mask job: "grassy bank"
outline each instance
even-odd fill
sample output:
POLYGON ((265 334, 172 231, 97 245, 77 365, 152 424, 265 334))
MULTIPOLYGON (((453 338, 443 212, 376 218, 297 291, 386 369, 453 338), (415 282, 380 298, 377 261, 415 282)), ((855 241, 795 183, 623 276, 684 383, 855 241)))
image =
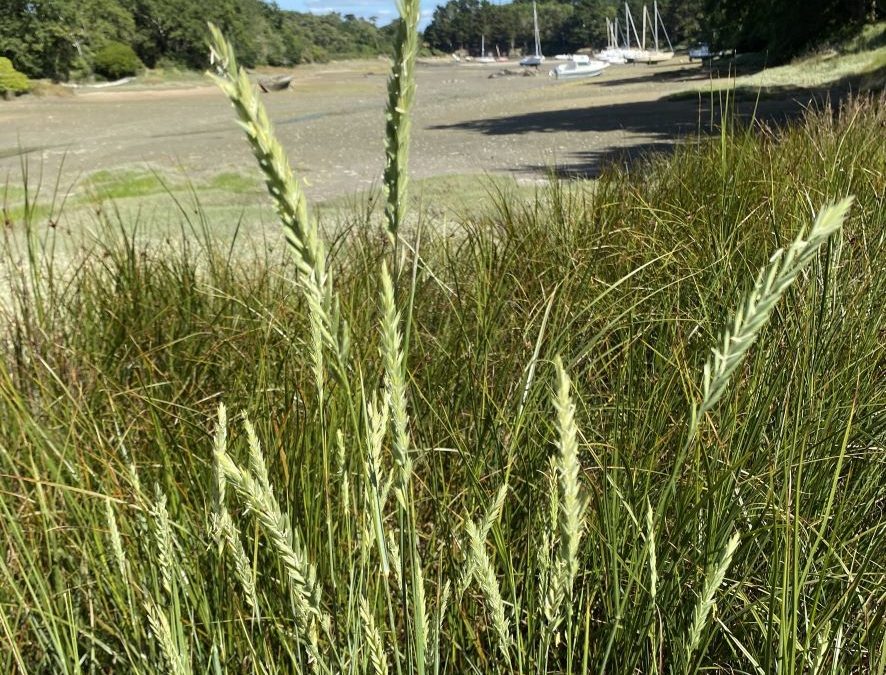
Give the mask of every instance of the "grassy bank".
POLYGON ((101 241, 58 277, 44 220, 27 221, 31 276, 15 276, 14 305, 5 313, 0 371, 0 531, 8 546, 0 560, 0 668, 5 672, 602 672, 882 672, 886 666, 886 564, 883 557, 886 378, 886 277, 884 102, 870 98, 813 114, 786 130, 733 131, 630 170, 606 172, 593 187, 554 182, 529 203, 493 188, 489 215, 467 216, 440 233, 430 221, 395 252, 369 212, 352 214, 347 229, 296 283, 292 259, 273 252, 257 257, 198 234, 162 248, 135 239, 109 209, 100 214, 101 241), (802 242, 820 208, 849 195, 856 198, 841 232, 831 217, 802 242), (753 281, 763 267, 785 282, 778 295, 753 281), (710 355, 712 346, 739 359, 729 366, 710 355), (728 326, 735 338, 722 345, 718 336, 728 326))
POLYGON ((764 54, 741 55, 733 61, 714 62, 713 70, 721 75, 708 86, 672 95, 675 100, 690 98, 715 91, 730 91, 744 98, 769 97, 784 97, 800 92, 836 90, 882 92, 886 83, 886 21, 866 26, 863 32, 855 37, 798 57, 786 64, 767 68, 764 54))

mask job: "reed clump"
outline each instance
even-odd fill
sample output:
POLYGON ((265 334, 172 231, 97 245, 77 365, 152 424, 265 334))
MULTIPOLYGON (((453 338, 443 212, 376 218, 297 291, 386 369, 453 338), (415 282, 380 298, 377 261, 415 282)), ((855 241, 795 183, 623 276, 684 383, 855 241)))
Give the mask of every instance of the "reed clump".
MULTIPOLYGON (((234 105, 282 220, 289 247, 284 259, 241 261, 206 238, 201 253, 159 254, 130 237, 125 223, 102 222, 118 243, 97 245, 61 283, 36 220, 28 221, 32 277, 12 284, 0 361, 0 531, 8 547, 0 560, 0 670, 7 672, 132 672, 511 673, 879 672, 886 668, 882 496, 886 398, 884 146, 876 140, 886 114, 882 99, 858 99, 780 130, 736 129, 631 170, 606 172, 592 188, 554 182, 530 204, 501 200, 497 214, 461 224, 460 234, 403 246, 408 106, 397 102, 387 122, 388 237, 373 236, 367 221, 331 256, 249 81, 222 35, 214 30, 215 77, 234 105), (229 420, 226 404, 244 412, 229 420)), ((411 101, 414 21, 406 20, 389 90, 391 101, 411 101)), ((416 19, 418 3, 404 0, 403 17, 416 19)))

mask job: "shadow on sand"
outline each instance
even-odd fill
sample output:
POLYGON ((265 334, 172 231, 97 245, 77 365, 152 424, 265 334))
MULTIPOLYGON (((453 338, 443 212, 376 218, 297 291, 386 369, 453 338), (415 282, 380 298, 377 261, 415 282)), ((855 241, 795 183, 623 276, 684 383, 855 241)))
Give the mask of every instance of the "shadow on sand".
MULTIPOLYGON (((546 173, 570 178, 598 176, 605 167, 613 163, 628 165, 649 154, 669 151, 678 143, 696 141, 720 129, 726 94, 686 95, 678 100, 661 99, 584 108, 571 108, 473 120, 429 127, 433 130, 455 129, 472 131, 489 136, 499 136, 569 132, 589 135, 588 143, 577 143, 575 149, 559 154, 551 163, 507 167, 511 172, 546 173), (627 135, 610 145, 597 148, 593 134, 621 132, 627 135)), ((798 118, 809 108, 837 110, 843 100, 858 90, 859 79, 855 76, 818 89, 786 89, 780 92, 753 92, 742 90, 731 92, 729 114, 732 122, 760 129, 778 127, 798 118)), ((672 77, 674 72, 650 74, 650 77, 672 77)), ((599 84, 607 86, 617 81, 599 84)))

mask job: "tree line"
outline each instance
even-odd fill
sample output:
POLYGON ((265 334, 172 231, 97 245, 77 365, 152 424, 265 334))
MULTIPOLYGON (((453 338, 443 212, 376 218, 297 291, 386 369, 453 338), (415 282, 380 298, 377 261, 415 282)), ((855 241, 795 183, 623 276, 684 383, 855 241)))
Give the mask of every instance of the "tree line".
POLYGON ((18 70, 33 78, 45 77, 60 80, 87 77, 94 72, 97 56, 107 44, 122 44, 132 48, 142 63, 148 67, 171 66, 199 70, 207 66, 206 26, 208 21, 216 22, 235 44, 239 58, 247 67, 262 64, 284 66, 333 58, 367 56, 388 52, 392 43, 393 27, 378 28, 374 22, 351 15, 329 14, 321 16, 287 11, 260 0, 71 0, 0 0, 0 56, 9 58, 18 70))
MULTIPOLYGON (((207 67, 206 21, 213 21, 231 38, 243 63, 248 66, 263 64, 281 66, 352 56, 369 56, 390 52, 396 23, 380 28, 371 20, 334 13, 320 16, 289 11, 261 0, 7 0, 0 0, 0 57, 9 58, 16 69, 33 78, 45 77, 61 80, 89 77, 97 72, 97 66, 130 48, 135 62, 149 67, 166 66, 200 69, 207 67)), ((674 44, 705 40, 720 49, 767 50, 774 60, 785 58, 841 31, 849 31, 867 21, 882 18, 884 2, 875 0, 658 0, 660 14, 674 44)), ((424 35, 427 48, 444 52, 466 49, 477 54, 484 39, 488 51, 510 53, 529 51, 533 43, 532 0, 516 0, 507 4, 494 4, 488 0, 450 0, 437 8, 424 35)), ((606 44, 605 18, 620 18, 624 26, 624 0, 542 0, 537 8, 543 51, 550 54, 606 44)), ((630 0, 631 9, 640 31, 641 2, 630 0)))
MULTIPOLYGON (((736 49, 744 51, 768 51, 774 59, 786 58, 814 44, 883 17, 883 3, 876 0, 659 0, 658 9, 673 44, 705 41, 720 49, 736 49)), ((495 4, 486 0, 450 0, 435 10, 432 21, 425 32, 426 43, 432 48, 444 51, 466 50, 477 53, 484 38, 487 49, 512 52, 516 49, 527 51, 533 44, 532 0, 516 0, 508 4, 495 4)), ((543 51, 548 54, 573 51, 588 47, 599 48, 607 44, 606 19, 619 19, 624 28, 625 0, 543 0, 537 3, 538 22, 543 51)), ((631 0, 628 5, 640 32, 643 1, 631 0)), ((652 0, 646 3, 652 12, 652 0)))
MULTIPOLYGON (((479 50, 482 38, 489 49, 512 53, 516 50, 528 51, 533 45, 533 13, 531 0, 517 0, 509 4, 494 4, 486 0, 450 0, 435 10, 432 21, 425 32, 425 40, 431 48, 447 51, 464 49, 473 52, 479 50)), ((536 5, 543 53, 571 52, 581 48, 606 46, 607 39, 605 18, 619 19, 624 27, 624 3, 617 0, 544 0, 536 5)), ((698 33, 703 21, 703 0, 660 0, 659 9, 670 38, 677 41, 698 33)), ((642 6, 633 1, 632 11, 639 32, 641 28, 642 6)))

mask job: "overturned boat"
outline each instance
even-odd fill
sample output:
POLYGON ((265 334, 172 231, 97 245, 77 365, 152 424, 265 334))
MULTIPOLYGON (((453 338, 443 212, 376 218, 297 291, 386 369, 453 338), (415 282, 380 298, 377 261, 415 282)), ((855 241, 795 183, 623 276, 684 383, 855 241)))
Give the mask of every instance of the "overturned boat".
POLYGON ((290 75, 285 75, 272 78, 262 78, 258 83, 260 89, 266 93, 273 91, 279 91, 288 89, 291 83, 294 79, 294 76, 290 75))

